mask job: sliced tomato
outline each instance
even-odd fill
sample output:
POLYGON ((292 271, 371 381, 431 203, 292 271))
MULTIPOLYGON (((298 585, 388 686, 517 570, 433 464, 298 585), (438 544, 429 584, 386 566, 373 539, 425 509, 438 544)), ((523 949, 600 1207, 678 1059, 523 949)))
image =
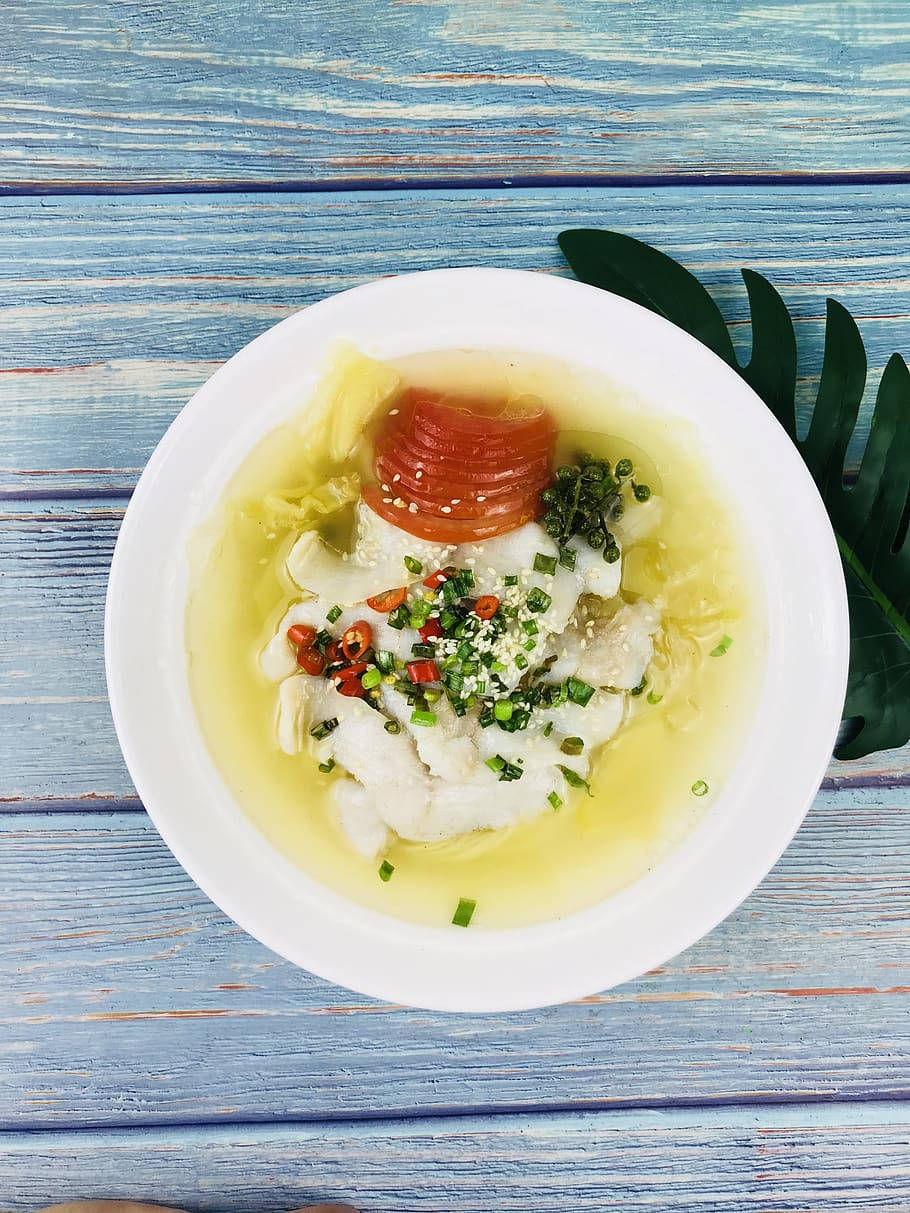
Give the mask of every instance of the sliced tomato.
POLYGON ((408 593, 404 586, 396 589, 388 590, 367 599, 367 605, 377 612, 388 613, 404 603, 408 593))
POLYGON ((436 542, 460 543, 505 533, 540 515, 540 493, 549 483, 555 432, 554 422, 542 406, 517 416, 482 400, 449 397, 415 388, 399 400, 396 415, 389 414, 377 431, 374 448, 374 470, 379 484, 364 489, 364 501, 386 520, 416 536, 436 542), (394 504, 396 498, 406 503, 408 510, 394 504))

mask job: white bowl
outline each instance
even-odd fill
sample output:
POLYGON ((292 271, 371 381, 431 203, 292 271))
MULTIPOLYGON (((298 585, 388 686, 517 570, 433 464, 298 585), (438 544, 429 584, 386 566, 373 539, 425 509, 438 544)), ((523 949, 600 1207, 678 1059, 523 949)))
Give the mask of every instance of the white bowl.
POLYGON ((115 727, 134 783, 160 833, 193 879, 238 923, 277 953, 323 977, 384 1000, 450 1011, 497 1011, 538 1007, 594 993, 656 967, 713 928, 755 888, 787 846, 817 791, 834 743, 845 691, 849 643, 846 595, 836 544, 826 513, 800 456, 765 405, 729 367, 682 331, 631 302, 573 281, 518 271, 460 268, 385 279, 334 296, 286 319, 241 350, 198 391, 165 434, 139 481, 116 543, 107 599, 104 652, 115 727), (505 930, 417 926, 366 909, 317 884, 275 850, 237 805, 210 758, 195 716, 187 678, 184 636, 187 542, 253 444, 304 401, 331 341, 344 337, 382 358, 447 348, 527 349, 605 374, 649 401, 671 401, 674 413, 694 422, 744 516, 762 569, 769 631, 766 675, 744 751, 708 815, 673 853, 632 886, 587 910, 541 925, 505 930))

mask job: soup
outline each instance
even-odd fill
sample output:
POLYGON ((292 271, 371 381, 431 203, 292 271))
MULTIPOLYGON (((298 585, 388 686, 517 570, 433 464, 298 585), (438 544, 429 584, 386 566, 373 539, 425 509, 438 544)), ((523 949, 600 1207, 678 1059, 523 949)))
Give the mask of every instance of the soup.
POLYGON ((766 632, 756 571, 736 516, 689 428, 599 378, 532 355, 450 350, 377 364, 348 350, 337 357, 313 403, 249 454, 194 542, 186 636, 194 702, 211 752, 236 799, 271 842, 312 878, 362 904, 403 919, 434 925, 512 927, 560 917, 600 901, 645 874, 685 836, 711 804, 740 751, 751 705, 758 699, 766 632), (472 485, 480 467, 493 491, 429 490, 439 459, 438 486, 472 485), (601 497, 585 518, 573 505, 595 482, 601 497))

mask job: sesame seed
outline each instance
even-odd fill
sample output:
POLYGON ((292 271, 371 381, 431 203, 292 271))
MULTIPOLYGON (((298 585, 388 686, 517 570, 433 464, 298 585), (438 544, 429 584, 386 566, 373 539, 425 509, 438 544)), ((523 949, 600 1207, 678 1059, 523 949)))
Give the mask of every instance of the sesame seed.
POLYGON ((391 491, 390 487, 388 484, 384 483, 381 486, 382 490, 387 493, 391 491))
POLYGON ((419 480, 423 477, 423 470, 417 470, 415 474, 415 478, 419 480))
POLYGON ((441 512, 446 513, 446 514, 451 513, 451 507, 449 506, 445 506, 441 507, 441 512))
POLYGON ((416 503, 412 502, 408 505, 409 512, 414 513, 418 512, 418 507, 416 503))
POLYGON ((451 499, 451 504, 454 505, 460 504, 461 500, 462 499, 451 499))
POLYGON ((392 479, 392 483, 397 483, 401 478, 400 473, 396 473, 393 477, 392 479))
POLYGON ((394 416, 399 415, 400 410, 396 408, 397 409, 394 409, 390 410, 389 414, 390 416, 394 416))
POLYGON ((476 499, 479 503, 485 502, 486 500, 487 499, 485 495, 478 495, 476 499))
POLYGON ((393 499, 389 496, 383 498, 383 502, 386 504, 391 504, 393 500, 393 499))

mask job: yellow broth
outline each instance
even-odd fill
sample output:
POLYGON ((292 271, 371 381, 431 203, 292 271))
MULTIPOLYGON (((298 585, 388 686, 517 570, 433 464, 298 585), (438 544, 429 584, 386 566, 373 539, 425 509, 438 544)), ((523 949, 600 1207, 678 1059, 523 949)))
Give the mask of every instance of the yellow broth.
MULTIPOLYGON (((379 861, 365 861, 352 850, 333 815, 330 787, 344 773, 321 774, 309 754, 285 755, 276 741, 277 686, 263 677, 257 659, 289 605, 301 595, 284 571, 284 560, 299 530, 255 508, 277 490, 364 467, 363 449, 339 466, 315 446, 303 419, 274 432, 249 455, 191 548, 193 576, 187 615, 189 675, 199 719, 217 765, 240 805, 275 846, 313 878, 358 902, 409 921, 448 924, 460 897, 477 901, 472 927, 524 925, 561 916, 598 902, 646 873, 686 835, 715 796, 741 747, 751 708, 758 698, 766 629, 753 564, 743 545, 743 531, 686 426, 650 411, 605 382, 534 356, 451 352, 403 359, 393 364, 410 384, 515 398, 528 393, 545 398, 562 427, 561 452, 589 449, 612 462, 627 454, 662 501, 662 519, 653 534, 623 550, 623 595, 647 597, 661 609, 664 624, 644 693, 632 700, 631 717, 594 760, 590 795, 570 790, 562 807, 519 825, 431 844, 396 841, 385 857, 396 869, 388 883, 378 879, 379 861), (726 633, 734 640, 724 656, 709 656, 726 633), (690 789, 703 780, 709 793, 697 798, 690 789)), ((348 507, 322 526, 335 543, 343 541, 352 514, 348 507)))

